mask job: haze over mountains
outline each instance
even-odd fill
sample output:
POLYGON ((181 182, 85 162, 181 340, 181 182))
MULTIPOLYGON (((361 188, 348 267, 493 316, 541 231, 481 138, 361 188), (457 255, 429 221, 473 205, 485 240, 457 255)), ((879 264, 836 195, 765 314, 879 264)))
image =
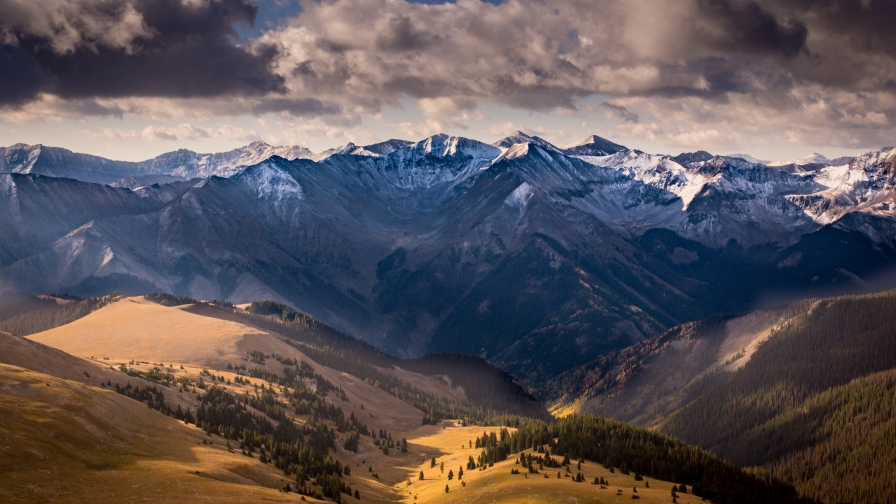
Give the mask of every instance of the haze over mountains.
POLYGON ((699 151, 673 157, 647 154, 594 136, 566 150, 520 132, 494 144, 440 134, 417 142, 396 140, 360 147, 352 144, 317 155, 302 147, 275 147, 259 142, 227 153, 201 154, 181 150, 139 163, 116 162, 52 147, 16 145, 0 150, 0 288, 7 297, 56 291, 82 295, 161 291, 203 299, 279 300, 397 355, 411 356, 452 350, 486 357, 536 387, 557 374, 679 323, 722 312, 743 311, 771 298, 868 290, 884 282, 892 267, 896 238, 893 201, 896 149, 888 148, 835 162, 817 157, 773 166, 699 151))

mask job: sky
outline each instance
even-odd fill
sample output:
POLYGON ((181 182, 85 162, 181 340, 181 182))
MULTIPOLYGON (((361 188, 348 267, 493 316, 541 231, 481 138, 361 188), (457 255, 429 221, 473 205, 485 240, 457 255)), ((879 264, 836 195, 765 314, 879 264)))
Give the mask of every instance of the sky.
POLYGON ((362 145, 394 138, 418 140, 440 132, 491 142, 520 130, 566 147, 594 133, 632 148, 665 155, 704 149, 717 154, 745 153, 767 160, 796 159, 817 151, 831 158, 896 145, 896 0, 459 0, 453 2, 381 0, 1 0, 0 5, 0 146, 40 143, 122 160, 141 160, 182 147, 204 153, 228 150, 259 140, 278 145, 303 145, 317 152, 351 142, 362 145))

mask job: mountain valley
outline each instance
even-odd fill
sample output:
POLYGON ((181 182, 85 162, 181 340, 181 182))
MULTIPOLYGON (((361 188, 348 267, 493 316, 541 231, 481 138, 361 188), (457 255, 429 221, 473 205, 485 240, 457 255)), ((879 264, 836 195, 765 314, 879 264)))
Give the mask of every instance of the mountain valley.
MULTIPOLYGON (((85 494, 107 498, 174 501, 202 498, 225 502, 252 500, 279 501, 460 502, 520 502, 554 502, 559 495, 608 501, 631 494, 648 502, 666 502, 672 492, 718 502, 761 502, 771 497, 782 502, 802 502, 787 485, 764 481, 682 442, 610 421, 568 423, 578 434, 566 434, 531 417, 540 415, 534 408, 524 415, 486 419, 465 406, 479 400, 470 385, 458 386, 470 372, 487 390, 492 373, 476 373, 485 363, 453 365, 451 356, 431 357, 423 374, 396 367, 377 367, 382 379, 361 378, 371 370, 355 367, 352 374, 319 364, 305 352, 314 352, 340 367, 356 365, 343 346, 332 346, 341 337, 311 320, 291 327, 266 317, 282 334, 239 321, 262 306, 241 308, 164 296, 114 297, 76 320, 24 337, 0 333, 0 375, 3 379, 5 451, 10 454, 0 472, 3 478, 16 484, 0 489, 6 499, 80 501, 85 494), (434 418, 418 408, 425 403, 452 407, 460 418, 434 418), (614 457, 603 460, 579 436, 601 436, 614 457), (612 447, 633 441, 654 451, 648 462, 644 453, 623 453, 612 447)), ((514 388, 489 388, 489 403, 503 411, 514 388)), ((37 322, 50 305, 27 312, 37 322)), ((376 351, 359 343, 354 352, 369 353, 376 351)))
POLYGON ((491 144, 449 135, 341 147, 322 152, 259 143, 219 155, 178 151, 143 162, 118 162, 44 146, 13 145, 0 152, 0 388, 5 400, 30 407, 5 409, 6 449, 28 463, 0 467, 0 475, 18 482, 3 498, 76 501, 78 493, 127 500, 131 486, 143 498, 179 500, 198 495, 217 500, 353 500, 423 502, 554 502, 559 498, 690 502, 877 502, 896 492, 883 475, 893 472, 893 335, 896 229, 893 207, 896 148, 831 161, 819 155, 781 163, 700 151, 673 156, 649 154, 594 136, 565 149, 521 132, 491 144), (42 485, 40 473, 49 463, 59 482, 42 485), (81 470, 97 473, 70 486, 81 470), (52 411, 41 425, 38 411, 52 411))

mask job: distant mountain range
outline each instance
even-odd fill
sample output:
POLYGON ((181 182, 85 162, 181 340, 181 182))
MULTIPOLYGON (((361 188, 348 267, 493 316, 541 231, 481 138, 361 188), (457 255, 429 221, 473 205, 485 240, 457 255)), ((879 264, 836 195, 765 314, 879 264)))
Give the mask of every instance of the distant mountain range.
POLYGON ((16 145, 0 150, 0 288, 6 297, 52 292, 84 295, 160 291, 197 298, 244 302, 265 298, 289 304, 337 328, 401 356, 453 350, 483 356, 537 387, 563 372, 680 323, 718 313, 745 310, 763 302, 801 295, 869 290, 884 282, 895 263, 894 179, 896 149, 886 148, 851 159, 770 166, 740 157, 718 156, 702 151, 672 157, 647 154, 594 136, 570 148, 559 148, 542 139, 518 133, 493 144, 439 134, 417 142, 395 140, 367 146, 352 145, 317 154, 301 147, 275 147, 259 142, 222 154, 200 154, 182 150, 139 163, 119 162, 44 146, 16 145))

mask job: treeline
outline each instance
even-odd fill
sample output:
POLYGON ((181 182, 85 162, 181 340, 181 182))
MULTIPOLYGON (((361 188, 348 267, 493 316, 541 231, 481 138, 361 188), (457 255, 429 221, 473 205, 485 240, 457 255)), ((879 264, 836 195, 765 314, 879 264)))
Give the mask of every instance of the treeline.
POLYGON ((507 414, 547 420, 551 416, 511 375, 477 358, 456 354, 437 354, 409 360, 402 360, 378 350, 366 343, 339 332, 310 317, 282 304, 270 301, 250 303, 246 314, 236 314, 248 323, 287 337, 289 343, 322 365, 351 374, 418 408, 425 413, 424 423, 435 423, 444 418, 463 418, 477 422, 487 422, 495 417, 507 414), (448 375, 454 386, 462 386, 469 403, 449 400, 421 390, 385 370, 394 366, 428 375, 448 375))
POLYGON ((71 302, 64 304, 58 304, 53 298, 33 297, 25 298, 0 308, 0 330, 19 336, 26 336, 55 328, 75 321, 119 299, 117 293, 100 298, 93 297, 82 300, 73 296, 61 295, 57 297, 71 302))
POLYGON ((339 500, 339 492, 351 493, 351 489, 345 485, 330 485, 331 479, 342 477, 343 467, 337 460, 329 456, 329 449, 335 448, 336 432, 317 416, 313 414, 302 427, 297 426, 284 412, 281 405, 273 396, 273 391, 267 390, 260 394, 236 396, 217 386, 212 386, 200 399, 201 404, 196 413, 196 425, 210 434, 216 433, 227 439, 239 441, 239 446, 244 454, 251 457, 258 450, 259 462, 272 464, 288 476, 295 475, 296 489, 299 493, 313 496, 314 492, 305 485, 310 479, 324 479, 328 484, 322 488, 323 496, 339 500), (248 405, 279 421, 275 428, 268 418, 257 416, 249 412, 248 405))
POLYGON ((477 444, 483 447, 477 466, 487 465, 504 460, 507 456, 532 448, 547 455, 542 458, 542 466, 556 466, 556 461, 550 454, 563 455, 562 465, 569 465, 571 459, 588 460, 619 470, 625 474, 634 473, 639 476, 663 480, 692 487, 690 493, 719 504, 810 503, 814 501, 798 496, 794 488, 773 478, 752 474, 717 457, 704 450, 669 436, 624 423, 590 415, 566 417, 550 424, 539 421, 523 421, 513 433, 503 429, 497 434, 490 433, 477 440, 477 444))
POLYGON ((173 409, 166 403, 162 390, 154 385, 139 387, 113 385, 116 391, 186 423, 194 423, 209 436, 216 435, 226 438, 228 449, 231 441, 237 442, 243 455, 254 458, 257 454, 260 462, 271 464, 296 480, 284 489, 320 499, 324 497, 340 502, 343 494, 352 495, 352 488, 340 479, 345 470, 336 459, 329 455, 329 450, 336 448, 336 432, 347 433, 347 438, 353 440, 355 451, 361 435, 370 436, 369 428, 352 414, 346 417, 342 409, 324 399, 328 392, 344 393, 306 363, 254 351, 249 353, 259 359, 274 358, 285 365, 282 376, 269 371, 228 364, 228 369, 237 371, 236 383, 245 384, 242 373, 265 381, 252 392, 233 394, 214 382, 231 383, 222 376, 217 376, 203 369, 197 382, 181 377, 177 378, 156 366, 149 371, 142 372, 123 365, 119 369, 128 375, 150 380, 166 388, 176 387, 181 392, 191 387, 205 392, 198 397, 200 404, 195 414, 191 410, 173 409), (302 427, 295 424, 295 415, 308 416, 302 427), (305 385, 305 380, 310 380, 317 386, 315 391, 305 385), (212 385, 207 385, 202 377, 210 378, 212 385), (314 489, 308 483, 319 485, 321 490, 314 489), (327 421, 335 423, 334 429, 327 421))
POLYGON ((228 308, 233 308, 233 304, 225 300, 196 300, 191 298, 173 295, 165 293, 152 293, 144 296, 146 299, 167 307, 180 306, 187 304, 198 304, 228 308))
POLYGON ((818 300, 808 309, 774 332, 741 369, 732 373, 720 373, 704 378, 702 394, 668 418, 661 430, 690 442, 702 446, 735 463, 744 466, 762 466, 812 495, 827 502, 879 502, 874 496, 891 491, 896 462, 892 456, 879 458, 852 457, 859 454, 858 446, 865 446, 866 453, 875 452, 877 446, 888 447, 890 455, 896 451, 896 436, 892 418, 892 387, 853 386, 842 388, 852 380, 896 368, 896 290, 882 294, 818 300), (875 447, 868 445, 869 436, 874 437, 875 447), (819 475, 837 475, 824 479, 823 485, 819 475), (890 428, 884 436, 884 425, 890 428))

